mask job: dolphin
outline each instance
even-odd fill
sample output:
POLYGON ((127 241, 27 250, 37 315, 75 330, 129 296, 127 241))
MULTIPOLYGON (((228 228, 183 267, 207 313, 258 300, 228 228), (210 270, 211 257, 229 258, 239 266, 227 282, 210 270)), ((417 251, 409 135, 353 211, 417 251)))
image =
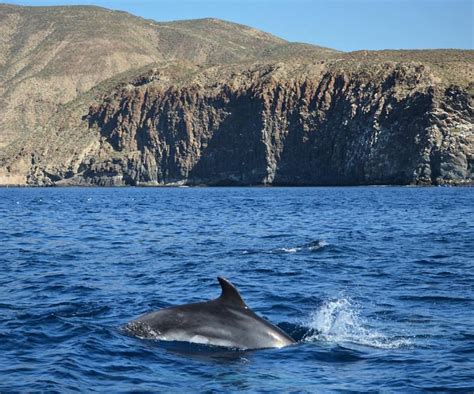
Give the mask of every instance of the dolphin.
POLYGON ((127 324, 126 329, 129 333, 143 337, 169 341, 179 341, 242 349, 280 348, 296 343, 293 339, 282 330, 254 313, 246 304, 233 284, 225 278, 217 277, 222 289, 220 297, 210 301, 182 305, 163 309, 142 315, 135 320, 127 324))

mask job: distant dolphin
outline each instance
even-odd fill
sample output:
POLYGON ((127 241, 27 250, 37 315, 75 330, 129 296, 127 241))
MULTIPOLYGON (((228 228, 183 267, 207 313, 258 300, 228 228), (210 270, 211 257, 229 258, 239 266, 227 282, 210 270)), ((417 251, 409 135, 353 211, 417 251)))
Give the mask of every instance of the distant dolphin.
POLYGON ((150 337, 168 341, 182 341, 243 349, 279 348, 296 343, 293 339, 279 328, 258 316, 247 306, 232 283, 221 277, 217 277, 222 289, 222 293, 220 297, 214 300, 167 308, 146 314, 131 322, 126 327, 127 331, 138 336, 150 337))

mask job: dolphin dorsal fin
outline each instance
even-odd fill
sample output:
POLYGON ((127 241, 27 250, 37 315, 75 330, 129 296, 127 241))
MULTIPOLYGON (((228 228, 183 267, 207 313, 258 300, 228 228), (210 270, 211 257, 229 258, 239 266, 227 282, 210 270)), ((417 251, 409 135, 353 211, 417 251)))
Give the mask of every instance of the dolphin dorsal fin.
POLYGON ((218 280, 221 286, 222 290, 221 295, 218 300, 220 301, 237 307, 248 308, 235 286, 231 282, 226 279, 222 277, 217 277, 218 280))

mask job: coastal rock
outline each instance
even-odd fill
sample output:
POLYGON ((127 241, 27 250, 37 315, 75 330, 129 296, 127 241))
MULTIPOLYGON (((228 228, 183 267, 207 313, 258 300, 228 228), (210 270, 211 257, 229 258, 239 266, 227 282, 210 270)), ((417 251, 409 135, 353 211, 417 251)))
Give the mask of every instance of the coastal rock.
MULTIPOLYGON (((162 48, 187 34, 195 40, 180 49, 170 46, 164 61, 152 62, 159 53, 150 51, 150 65, 124 63, 112 78, 98 77, 90 67, 83 70, 91 79, 87 88, 77 90, 62 101, 50 96, 53 106, 34 101, 42 119, 26 120, 22 129, 16 122, 0 123, 0 135, 8 136, 0 147, 0 184, 57 185, 266 185, 473 184, 474 138, 472 97, 473 93, 474 51, 391 51, 343 53, 309 45, 292 44, 249 28, 216 20, 178 22, 174 25, 147 24, 142 19, 110 13, 105 20, 118 20, 130 30, 136 23, 145 32, 161 35, 162 48), (230 50, 221 37, 232 37, 241 44, 230 50), (215 46, 211 47, 205 35, 217 37, 215 46), (8 124, 8 133, 2 134, 2 127, 8 124), (189 61, 184 59, 186 53, 194 54, 189 61)), ((18 100, 12 99, 5 112, 4 121, 11 115, 19 120, 18 100)), ((56 69, 49 81, 59 89, 66 71, 56 69)), ((59 8, 53 16, 44 16, 43 23, 63 17, 70 10, 59 8)), ((0 6, 8 10, 7 20, 19 20, 17 7, 0 6)), ((20 94, 23 90, 14 76, 8 94, 20 94)), ((106 34, 112 46, 119 34, 116 29, 106 34)), ((93 8, 92 26, 105 11, 93 8)), ((85 20, 89 10, 82 7, 73 10, 85 20)), ((83 34, 81 18, 73 27, 83 34)), ((14 74, 13 66, 5 63, 2 68, 14 74)), ((73 60, 73 51, 61 54, 73 60)), ((41 72, 27 79, 44 78, 41 72)))
POLYGON ((81 161, 60 171, 40 165, 49 160, 33 159, 35 170, 30 173, 28 182, 34 184, 149 185, 352 185, 375 184, 459 184, 472 182, 473 145, 472 112, 469 95, 458 87, 436 86, 430 70, 419 64, 386 63, 361 69, 357 72, 345 70, 342 66, 300 65, 259 65, 238 73, 231 69, 218 70, 222 79, 217 82, 213 77, 215 70, 205 70, 183 86, 176 83, 164 84, 154 78, 145 83, 123 85, 91 106, 85 119, 89 132, 96 132, 99 142, 81 161))

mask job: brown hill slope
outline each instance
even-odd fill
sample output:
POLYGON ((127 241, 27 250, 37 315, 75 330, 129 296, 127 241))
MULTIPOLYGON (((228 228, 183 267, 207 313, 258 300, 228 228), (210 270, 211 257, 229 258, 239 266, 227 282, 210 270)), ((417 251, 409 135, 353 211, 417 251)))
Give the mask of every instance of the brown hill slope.
POLYGON ((64 7, 28 8, 0 6, 1 29, 5 32, 0 63, 1 120, 0 125, 0 184, 68 185, 207 184, 310 184, 317 185, 386 183, 391 184, 464 184, 473 182, 474 160, 473 95, 474 51, 447 50, 339 52, 306 44, 290 43, 248 27, 213 19, 160 23, 94 7, 64 7))
MULTIPOLYGON (((0 147, 7 145, 16 138, 22 138, 37 127, 43 125, 60 104, 65 103, 103 81, 125 71, 152 63, 170 60, 183 60, 196 63, 224 63, 254 60, 263 57, 271 57, 275 51, 291 54, 287 41, 245 26, 213 19, 160 23, 136 17, 129 14, 96 7, 71 6, 67 7, 22 7, 0 4, 0 125, 0 147)), ((332 51, 311 47, 313 54, 332 51)))

